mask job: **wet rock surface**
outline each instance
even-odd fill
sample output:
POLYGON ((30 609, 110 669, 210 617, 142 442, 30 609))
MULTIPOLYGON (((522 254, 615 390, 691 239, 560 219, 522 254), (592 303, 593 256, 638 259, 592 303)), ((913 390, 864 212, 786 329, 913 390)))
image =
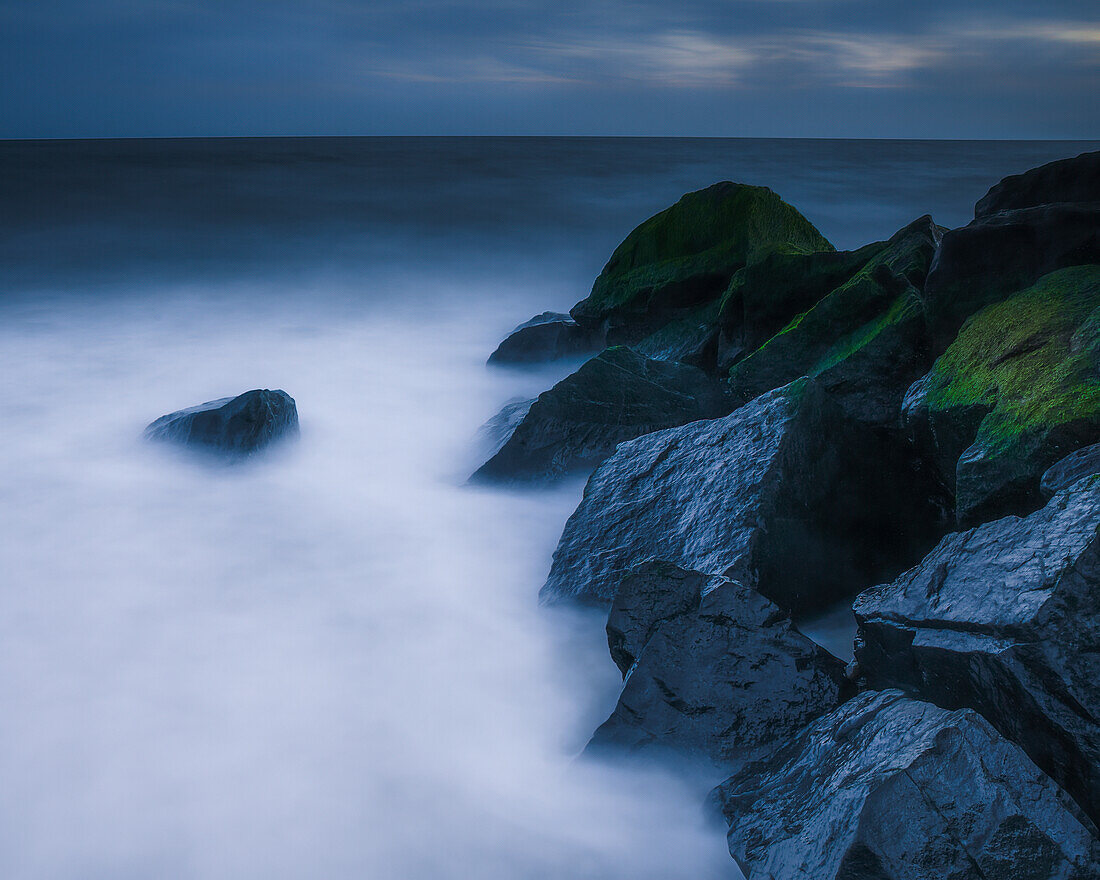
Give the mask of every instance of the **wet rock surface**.
POLYGON ((1011 516, 945 537, 921 563, 894 581, 863 592, 854 605, 859 627, 855 654, 869 687, 899 687, 945 707, 970 707, 982 714, 1007 738, 1019 744, 1037 765, 1064 787, 1096 822, 1100 814, 1100 478, 1093 475, 1054 496, 1042 509, 1024 518, 1011 516))
POLYGON ((1080 449, 1063 458, 1044 473, 1040 485, 1040 491, 1044 500, 1048 500, 1058 492, 1068 488, 1083 478, 1095 474, 1100 474, 1100 442, 1080 449))
POLYGON ((748 880, 1010 880, 1080 880, 1100 876, 1100 848, 1071 801, 1016 747, 1000 736, 981 716, 970 710, 948 711, 892 691, 864 693, 817 721, 770 759, 744 768, 716 790, 714 797, 730 825, 729 847, 748 880))
POLYGON ((580 356, 599 351, 603 346, 603 339, 601 334, 581 328, 567 313, 544 312, 519 326, 506 337, 488 359, 489 364, 508 365, 539 363, 580 356))
POLYGON ((276 441, 299 436, 299 426, 295 401, 282 390, 256 389, 232 398, 222 398, 162 416, 146 427, 145 434, 147 439, 174 443, 234 455, 245 455, 255 452, 276 441))

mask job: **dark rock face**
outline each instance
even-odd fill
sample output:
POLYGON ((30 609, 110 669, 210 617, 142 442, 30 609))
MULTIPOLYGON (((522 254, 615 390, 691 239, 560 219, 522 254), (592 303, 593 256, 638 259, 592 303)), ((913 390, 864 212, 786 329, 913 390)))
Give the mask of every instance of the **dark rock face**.
POLYGON ((911 481, 864 436, 851 428, 835 403, 813 382, 799 381, 763 396, 723 418, 650 434, 623 445, 590 477, 582 501, 565 526, 542 597, 544 601, 574 600, 598 604, 610 604, 623 576, 639 561, 654 557, 707 574, 722 574, 756 589, 785 609, 797 612, 820 608, 874 580, 873 571, 897 571, 897 558, 913 559, 933 543, 919 525, 925 521, 924 498, 910 496, 911 481))
POLYGON ((608 625, 609 643, 621 669, 635 653, 638 660, 627 666, 623 690, 612 716, 595 732, 588 751, 618 748, 630 751, 673 750, 722 764, 749 759, 773 744, 787 740, 814 718, 836 707, 844 681, 842 663, 794 629, 788 615, 752 589, 721 577, 708 577, 659 562, 644 563, 625 578, 612 607, 608 625))
POLYGON ((1053 162, 1017 175, 1007 177, 991 189, 975 206, 975 217, 979 219, 1002 211, 1026 208, 1049 203, 1100 203, 1100 152, 1090 152, 1072 158, 1053 162))
POLYGON ((891 583, 864 592, 854 604, 859 630, 855 655, 870 687, 899 687, 948 708, 971 707, 987 718, 1004 736, 1020 745, 1038 766, 1065 788, 1096 822, 1100 814, 1100 477, 1087 477, 1026 518, 1007 517, 964 532, 948 535, 921 563, 891 583))
POLYGON ((910 389, 904 405, 905 419, 918 446, 935 465, 945 486, 955 494, 958 521, 966 525, 1010 513, 1027 513, 1040 505, 1039 481, 1045 470, 1071 451, 1100 438, 1100 265, 1065 269, 1042 278, 1034 286, 986 308, 969 320, 929 373, 910 389))
POLYGON ((1068 488, 1083 478, 1095 474, 1100 474, 1100 442, 1080 449, 1062 459, 1044 473, 1040 485, 1040 491, 1044 500, 1048 500, 1058 492, 1068 488))
POLYGON ((831 251, 833 247, 800 213, 767 188, 724 182, 684 196, 680 201, 641 224, 620 244, 595 282, 590 296, 571 309, 571 315, 581 326, 596 331, 606 330, 609 344, 634 343, 687 312, 718 298, 736 270, 774 251, 800 252, 831 251))
POLYGON ((622 346, 603 351, 542 395, 532 405, 498 452, 473 475, 476 480, 544 479, 593 468, 614 451, 616 444, 654 431, 724 414, 732 407, 720 384, 692 366, 648 359, 622 346))
POLYGON ((931 361, 925 312, 920 290, 942 232, 927 215, 901 230, 842 285, 831 291, 732 368, 728 378, 736 400, 746 401, 804 375, 814 377, 828 390, 852 418, 868 424, 893 428, 898 424, 901 398, 912 382, 926 370, 931 361))
POLYGON ((234 454, 249 454, 277 440, 298 436, 299 428, 295 402, 284 390, 251 390, 234 398, 223 398, 160 417, 146 428, 145 435, 148 439, 167 441, 234 454))
POLYGON ((715 373, 718 339, 717 314, 719 305, 716 301, 689 312, 683 317, 672 321, 660 329, 641 340, 633 347, 637 352, 653 359, 674 361, 695 366, 711 374, 715 373))
POLYGON ((769 760, 745 767, 714 792, 730 825, 729 849, 749 880, 1078 880, 1100 876, 1100 848, 1069 799, 1015 746, 1005 740, 982 718, 970 710, 948 711, 907 698, 897 691, 865 692, 816 722, 769 760))
POLYGON ((925 294, 938 351, 947 346, 965 319, 980 309, 1032 284, 1044 275, 1064 267, 1100 263, 1100 206, 1081 204, 1043 204, 1038 206, 984 215, 967 226, 945 233, 925 284, 925 294))
POLYGON ((504 339, 487 361, 492 364, 519 364, 544 362, 578 356, 599 351, 603 346, 602 335, 582 328, 566 313, 545 312, 518 326, 508 337, 504 339))
POLYGON ((490 458, 500 451, 526 416, 535 400, 516 397, 506 402, 499 412, 482 425, 478 432, 478 448, 486 458, 490 458))

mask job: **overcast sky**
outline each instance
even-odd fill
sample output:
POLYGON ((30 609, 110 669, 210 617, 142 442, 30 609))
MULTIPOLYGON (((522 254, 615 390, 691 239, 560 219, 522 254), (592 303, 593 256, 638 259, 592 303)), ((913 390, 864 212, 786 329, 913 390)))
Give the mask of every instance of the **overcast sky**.
POLYGON ((1100 136, 1100 3, 1095 0, 662 0, 399 0, 0 0, 0 137, 330 134, 519 134, 1009 138, 1095 138, 1100 136))

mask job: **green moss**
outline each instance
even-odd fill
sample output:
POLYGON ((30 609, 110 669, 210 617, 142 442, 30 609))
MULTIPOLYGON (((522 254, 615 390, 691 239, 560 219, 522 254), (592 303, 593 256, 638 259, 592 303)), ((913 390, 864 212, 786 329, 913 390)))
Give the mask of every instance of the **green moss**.
POLYGON ((977 406, 989 409, 975 439, 990 455, 1005 454, 1034 435, 1077 423, 1100 424, 1100 266, 1083 266, 1062 270, 1043 277, 1035 285, 998 304, 986 307, 965 324, 958 337, 934 366, 927 383, 926 402, 932 412, 977 406))
POLYGON ((680 201, 641 224, 620 244, 595 282, 591 295, 572 310, 577 319, 596 320, 625 307, 642 310, 664 291, 683 300, 676 305, 691 306, 718 296, 735 270, 772 252, 801 253, 833 250, 832 245, 797 211, 769 189, 726 182, 684 196, 680 201))

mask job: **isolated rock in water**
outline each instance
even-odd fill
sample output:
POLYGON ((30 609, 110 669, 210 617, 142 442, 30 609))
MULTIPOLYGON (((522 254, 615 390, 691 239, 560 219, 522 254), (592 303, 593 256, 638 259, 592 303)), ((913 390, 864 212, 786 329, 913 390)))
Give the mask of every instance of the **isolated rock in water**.
POLYGON ((801 253, 775 252, 739 270, 720 299, 718 321, 720 330, 717 367, 719 372, 728 373, 729 367, 767 341, 798 315, 812 307, 831 291, 848 280, 885 246, 887 242, 877 242, 854 251, 801 253))
POLYGON ((970 707, 981 713, 1006 737, 1019 744, 1041 768, 1064 787, 1097 822, 1100 816, 1100 477, 1087 477, 1026 518, 1007 517, 964 532, 948 535, 921 563, 891 583, 864 592, 853 605, 859 626, 856 657, 870 687, 900 687, 945 707, 970 707))
POLYGON ((1040 485, 1040 492, 1045 500, 1049 500, 1054 494, 1073 485, 1083 478, 1095 474, 1100 474, 1100 442, 1075 451, 1055 464, 1044 473, 1040 485))
POLYGON ((732 368, 728 378, 736 400, 746 401, 804 375, 813 377, 836 398, 848 415, 861 422, 893 428, 899 421, 901 400, 909 385, 926 370, 931 360, 925 312, 920 290, 942 232, 927 215, 899 231, 858 272, 803 313, 732 368))
POLYGON ((1006 210, 1013 210, 1051 203, 1100 203, 1100 152, 1090 152, 1071 158, 1052 162, 1021 174, 1007 177, 991 189, 975 206, 975 218, 981 218, 1006 210))
POLYGON ((763 396, 723 418, 653 433, 624 444, 590 476, 582 501, 565 526, 542 597, 544 601, 570 600, 609 605, 624 575, 639 561, 656 557, 706 574, 723 574, 759 590, 782 607, 794 611, 818 609, 877 580, 873 572, 898 571, 897 559, 915 559, 934 542, 920 529, 925 517, 924 499, 910 496, 907 480, 862 433, 853 432, 835 403, 814 382, 800 381, 763 396))
MULTIPOLYGON (((810 721, 837 706, 844 681, 844 665, 795 629, 788 615, 756 591, 722 577, 709 577, 656 562, 638 568, 625 580, 613 606, 607 631, 615 654, 613 628, 622 627, 628 634, 621 644, 641 654, 628 671, 619 700, 610 718, 597 730, 588 751, 616 748, 637 751, 672 750, 724 764, 746 760, 795 735, 810 721), (657 585, 662 578, 667 584, 664 596, 657 585)), ((621 667, 626 651, 617 653, 621 667)))
POLYGON ((675 361, 697 367, 713 375, 715 371, 718 340, 718 328, 717 324, 718 302, 714 301, 690 312, 683 317, 672 321, 632 346, 638 353, 657 360, 675 361))
POLYGON ((1100 876, 1100 850, 1071 801, 1020 751, 971 710, 947 711, 892 691, 863 693, 815 723, 772 758, 743 768, 714 792, 730 827, 729 848, 748 880, 1074 880, 1100 876))
POLYGON ((502 448, 523 420, 536 399, 516 397, 507 401, 500 411, 478 429, 478 448, 484 457, 492 457, 502 448))
POLYGON ((676 204, 649 219, 633 230, 617 248, 593 286, 590 296, 571 309, 571 316, 584 327, 597 331, 606 330, 609 343, 634 343, 687 312, 718 298, 738 269, 775 251, 799 252, 830 251, 834 248, 800 213, 768 188, 723 182, 683 196, 676 204))
POLYGON ((498 347, 489 358, 490 364, 515 364, 544 362, 583 355, 598 351, 603 347, 602 334, 583 329, 566 313, 545 312, 518 326, 498 347))
POLYGON ((980 309, 1032 284, 1045 275, 1065 267, 1100 263, 1100 205, 1076 204, 1048 204, 987 215, 944 235, 926 282, 925 293, 937 351, 946 348, 966 318, 980 309))
POLYGON ((945 485, 955 493, 957 520, 965 524, 1035 509, 1041 502, 1038 482, 1046 469, 1070 452, 1100 439, 1100 265, 1067 269, 1045 276, 1036 285, 978 313, 966 324, 954 342, 906 397, 905 417, 914 438, 938 468, 945 485))
POLYGON ((223 398, 160 417, 146 428, 145 435, 148 439, 171 441, 192 446, 242 454, 251 453, 277 440, 298 436, 299 428, 295 401, 282 390, 251 390, 234 398, 223 398))
POLYGON ((654 431, 692 421, 716 417, 729 411, 730 405, 721 385, 694 367, 648 359, 622 346, 603 351, 542 395, 534 403, 499 451, 474 474, 474 479, 507 480, 557 477, 567 473, 591 469, 613 452, 618 443, 654 431))

